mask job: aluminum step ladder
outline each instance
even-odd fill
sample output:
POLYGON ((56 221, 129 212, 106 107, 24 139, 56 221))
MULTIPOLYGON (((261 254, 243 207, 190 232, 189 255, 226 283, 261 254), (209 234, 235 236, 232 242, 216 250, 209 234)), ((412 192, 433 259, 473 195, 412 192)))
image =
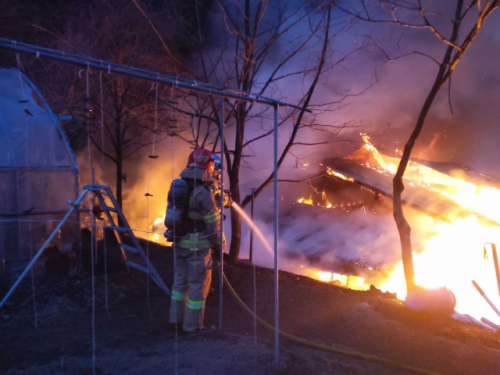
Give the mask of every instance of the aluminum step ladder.
POLYGON ((93 193, 98 200, 103 209, 109 224, 105 228, 113 230, 121 250, 122 256, 127 267, 132 267, 149 275, 161 289, 169 296, 172 294, 142 248, 140 244, 129 225, 109 186, 94 184, 83 186, 83 191, 75 202, 68 202, 72 207, 44 243, 7 293, 0 302, 0 308, 3 306, 42 254, 46 248, 51 242, 64 224, 76 210, 78 211, 80 203, 86 198, 89 193, 93 193), (139 254, 143 261, 144 265, 128 260, 127 253, 139 254), (133 243, 133 247, 124 243, 124 239, 119 233, 127 234, 133 243), (116 213, 119 220, 123 225, 122 227, 116 225, 113 217, 110 212, 116 213), (111 203, 109 206, 104 197, 108 197, 111 203))
POLYGON ((103 210, 109 225, 105 226, 104 229, 108 229, 113 231, 120 248, 123 259, 128 268, 132 267, 149 275, 158 286, 163 291, 170 296, 171 292, 149 259, 146 253, 143 249, 129 224, 109 186, 94 184, 83 186, 84 192, 93 193, 98 200, 103 210), (129 260, 127 253, 138 254, 142 258, 143 264, 129 260), (126 245, 123 234, 127 234, 134 246, 126 245), (118 226, 110 212, 116 213, 119 222, 123 226, 118 226), (107 203, 105 197, 108 197, 111 204, 107 203))

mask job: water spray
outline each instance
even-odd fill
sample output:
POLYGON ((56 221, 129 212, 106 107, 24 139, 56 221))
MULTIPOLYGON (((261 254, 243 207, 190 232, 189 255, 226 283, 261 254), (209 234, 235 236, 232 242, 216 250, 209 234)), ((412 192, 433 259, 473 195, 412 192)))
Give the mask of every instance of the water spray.
POLYGON ((231 206, 231 207, 235 209, 247 223, 249 226, 254 228, 254 232, 255 232, 262 243, 271 255, 275 254, 272 248, 260 230, 255 224, 252 220, 239 205, 232 201, 231 206))

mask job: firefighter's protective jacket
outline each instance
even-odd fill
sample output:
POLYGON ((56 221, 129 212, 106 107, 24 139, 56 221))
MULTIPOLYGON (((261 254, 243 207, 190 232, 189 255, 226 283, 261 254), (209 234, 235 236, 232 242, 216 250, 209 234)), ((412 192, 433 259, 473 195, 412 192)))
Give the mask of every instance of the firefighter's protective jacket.
POLYGON ((181 172, 180 177, 185 179, 189 179, 193 181, 194 185, 189 201, 187 227, 186 229, 187 233, 177 242, 177 246, 194 251, 210 248, 219 248, 221 239, 220 236, 220 214, 213 194, 203 181, 210 181, 210 176, 208 172, 202 169, 196 168, 186 168, 181 172))

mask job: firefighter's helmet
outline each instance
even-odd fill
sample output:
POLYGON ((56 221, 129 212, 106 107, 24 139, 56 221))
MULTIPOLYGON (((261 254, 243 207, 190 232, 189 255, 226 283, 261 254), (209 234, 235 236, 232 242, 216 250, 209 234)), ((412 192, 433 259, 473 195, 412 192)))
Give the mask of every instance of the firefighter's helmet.
POLYGON ((220 156, 219 155, 214 153, 213 155, 212 153, 212 157, 214 161, 214 169, 216 170, 220 170, 222 165, 220 156))
POLYGON ((214 168, 214 160, 211 153, 208 150, 201 148, 196 149, 189 155, 187 167, 194 168, 200 168, 208 171, 213 172, 214 168))

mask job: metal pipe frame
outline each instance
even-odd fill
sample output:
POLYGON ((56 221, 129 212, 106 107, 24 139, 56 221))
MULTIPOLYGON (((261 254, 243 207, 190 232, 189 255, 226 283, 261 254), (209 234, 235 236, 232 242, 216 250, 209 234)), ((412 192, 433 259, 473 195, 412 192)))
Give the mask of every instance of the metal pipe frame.
POLYGON ((249 253, 249 263, 252 264, 253 262, 253 249, 254 229, 254 208, 255 192, 256 188, 251 188, 252 193, 251 212, 251 216, 252 226, 250 229, 250 234, 249 253))
POLYGON ((29 170, 29 171, 34 170, 33 172, 45 170, 51 170, 51 172, 69 172, 77 174, 79 169, 74 166, 54 166, 32 165, 28 166, 24 165, 17 165, 13 166, 0 166, 0 173, 14 171, 18 169, 29 170))
POLYGON ((274 109, 274 185, 273 183, 274 189, 274 275, 275 309, 275 362, 277 366, 279 363, 279 296, 278 273, 278 105, 275 104, 274 109))
MULTIPOLYGON (((228 88, 222 86, 209 84, 179 77, 137 68, 130 67, 88 57, 6 39, 0 37, 0 49, 46 59, 70 64, 84 68, 97 70, 168 85, 194 92, 216 96, 221 98, 221 114, 223 110, 223 98, 267 105, 274 107, 274 270, 275 308, 275 363, 279 364, 279 306, 278 283, 278 149, 278 107, 289 107, 310 112, 310 110, 284 102, 254 94, 228 88)), ((1 306, 22 279, 29 268, 39 256, 45 247, 43 247, 8 294, 0 304, 1 306)), ((221 168, 223 164, 224 155, 223 122, 221 120, 221 168)), ((219 321, 220 331, 222 328, 222 309, 220 309, 219 321)), ((221 280, 223 276, 222 259, 223 253, 221 250, 221 280)), ((219 304, 222 308, 222 292, 219 304)))
POLYGON ((63 62, 84 68, 92 68, 98 70, 122 75, 135 78, 169 85, 191 91, 236 100, 273 106, 277 105, 285 107, 290 107, 298 109, 302 109, 302 107, 295 106, 288 103, 261 96, 262 95, 244 92, 237 90, 218 86, 157 72, 121 65, 106 61, 66 52, 28 44, 7 39, 0 38, 0 49, 33 56, 37 58, 43 58, 55 61, 63 62))
MULTIPOLYGON (((68 210, 53 210, 51 211, 33 211, 29 213, 1 213, 0 211, 0 217, 13 217, 32 216, 36 216, 38 215, 42 216, 47 215, 59 215, 66 214, 68 210)), ((83 208, 75 210, 75 213, 89 212, 92 210, 83 208)))
POLYGON ((219 332, 222 332, 223 326, 223 277, 224 261, 223 257, 224 253, 223 233, 224 223, 224 193, 223 195, 224 187, 223 185, 224 181, 224 113, 224 98, 221 98, 220 109, 220 126, 221 162, 220 190, 220 206, 221 210, 220 215, 220 244, 219 261, 220 265, 219 276, 219 332))
MULTIPOLYGON (((223 90, 239 91, 231 87, 219 84, 207 83, 164 73, 154 72, 145 69, 133 67, 112 62, 106 62, 107 65, 117 68, 122 68, 136 72, 149 74, 154 73, 155 77, 159 76, 162 77, 174 79, 192 84, 199 85, 203 87, 210 87, 223 90)), ((61 51, 39 46, 17 41, 4 38, 0 38, 0 43, 14 44, 23 47, 60 55, 60 56, 67 57, 81 58, 82 55, 61 51)), ((103 60, 90 57, 85 57, 90 61, 101 64, 104 64, 103 60)), ((252 93, 252 95, 265 98, 263 95, 252 93)))
POLYGON ((499 264, 498 255, 496 247, 496 244, 492 243, 491 244, 492 252, 494 264, 496 278, 497 280, 497 282, 499 294, 500 296, 500 268, 499 264))
MULTIPOLYGON (((83 57, 80 55, 63 51, 60 51, 48 48, 8 39, 4 38, 0 38, 0 43, 12 43, 18 46, 33 49, 50 53, 56 53, 64 57, 71 57, 78 58, 83 57)), ((162 77, 171 78, 186 82, 191 83, 195 82, 201 86, 210 86, 215 88, 224 89, 234 90, 233 88, 226 86, 218 84, 208 84, 204 82, 199 82, 185 78, 163 73, 157 73, 162 77)), ((134 71, 144 73, 152 73, 145 69, 138 68, 116 63, 111 62, 107 62, 110 66, 119 68, 123 68, 134 71)), ((103 60, 90 57, 87 57, 88 60, 97 63, 102 64, 103 60)))
POLYGON ((473 285, 479 293, 493 310, 494 310, 496 314, 500 317, 500 311, 485 293, 484 291, 475 280, 471 280, 473 285))

